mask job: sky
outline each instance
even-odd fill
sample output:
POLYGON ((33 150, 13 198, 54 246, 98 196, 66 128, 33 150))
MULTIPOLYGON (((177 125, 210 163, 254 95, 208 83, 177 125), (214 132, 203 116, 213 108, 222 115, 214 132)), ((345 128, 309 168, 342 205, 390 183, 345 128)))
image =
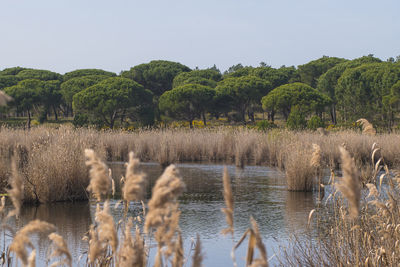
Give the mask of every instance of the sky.
POLYGON ((112 0, 0 0, 0 69, 17 66, 52 70, 61 73, 83 68, 98 68, 118 73, 122 70, 127 70, 136 65, 159 59, 179 62, 191 68, 206 68, 215 65, 223 71, 235 64, 258 66, 261 61, 274 67, 300 65, 325 55, 351 59, 370 54, 385 60, 400 55, 400 0, 394 0, 197 0, 112 0))

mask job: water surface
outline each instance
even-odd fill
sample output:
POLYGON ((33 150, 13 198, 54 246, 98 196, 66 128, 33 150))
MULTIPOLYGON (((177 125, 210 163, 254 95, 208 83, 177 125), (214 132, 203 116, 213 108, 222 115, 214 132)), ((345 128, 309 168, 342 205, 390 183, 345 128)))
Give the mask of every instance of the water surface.
MULTIPOLYGON (((262 237, 268 251, 268 257, 272 256, 279 246, 287 244, 290 234, 295 233, 300 234, 306 231, 308 214, 315 206, 314 196, 310 194, 287 192, 284 177, 281 173, 268 167, 248 166, 244 169, 238 169, 233 166, 227 166, 231 177, 235 205, 234 224, 235 228, 234 241, 237 242, 250 225, 249 216, 253 216, 258 223, 262 237)), ((232 266, 230 252, 233 244, 231 236, 222 236, 221 232, 226 226, 225 217, 221 210, 225 206, 222 194, 223 187, 222 182, 223 166, 219 165, 193 164, 177 164, 187 188, 180 201, 181 216, 180 225, 183 234, 185 251, 186 256, 193 254, 191 250, 196 235, 200 234, 204 256, 204 266, 232 266)), ((36 206, 24 206, 20 218, 9 222, 16 230, 25 225, 31 220, 36 219, 47 221, 56 225, 58 231, 66 240, 74 259, 74 266, 80 266, 85 264, 87 247, 87 242, 82 239, 92 223, 97 203, 61 203, 36 206)), ((154 163, 144 163, 141 168, 147 174, 148 184, 146 191, 149 199, 151 188, 162 172, 161 166, 154 163)), ((48 253, 49 242, 44 237, 33 237, 38 250, 37 266, 46 266, 46 260, 48 253)), ((236 255, 239 266, 244 266, 247 241, 236 250, 236 255)), ((113 171, 113 176, 117 181, 124 173, 124 164, 115 162, 111 167, 113 171)), ((112 200, 111 205, 114 218, 117 223, 123 216, 122 205, 115 209, 114 207, 118 200, 112 200)), ((141 214, 141 204, 131 204, 129 215, 135 216, 141 214)), ((3 232, 1 246, 7 245, 11 238, 3 232)), ((150 263, 155 253, 155 247, 150 250, 150 263)), ((270 265, 278 265, 276 258, 271 258, 270 265)), ((190 259, 186 266, 191 266, 190 259)))

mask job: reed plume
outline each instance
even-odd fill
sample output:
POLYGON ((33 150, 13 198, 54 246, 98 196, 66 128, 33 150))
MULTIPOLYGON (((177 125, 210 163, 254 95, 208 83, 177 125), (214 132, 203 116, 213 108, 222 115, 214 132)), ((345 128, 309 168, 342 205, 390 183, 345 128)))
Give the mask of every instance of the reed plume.
POLYGON ((97 230, 95 229, 94 225, 92 225, 90 226, 89 235, 89 248, 88 257, 89 263, 95 264, 96 259, 100 259, 103 256, 105 249, 101 243, 99 239, 99 234, 97 230))
POLYGON ((119 266, 124 267, 136 266, 139 267, 146 267, 146 255, 144 247, 144 242, 141 236, 139 227, 136 227, 135 236, 135 240, 133 240, 131 233, 131 229, 133 225, 131 217, 125 225, 124 239, 119 251, 119 266))
POLYGON ((310 161, 310 165, 313 167, 317 169, 321 167, 321 150, 320 146, 316 144, 312 144, 313 149, 312 156, 310 161))
POLYGON ((222 208, 222 212, 225 214, 227 225, 228 223, 228 228, 222 230, 222 233, 225 235, 229 233, 233 235, 234 231, 233 218, 234 207, 234 203, 231 185, 231 183, 228 171, 226 167, 224 167, 223 182, 224 189, 223 193, 225 201, 226 207, 227 208, 222 208))
POLYGON ((36 267, 36 251, 37 250, 33 249, 29 256, 28 261, 28 267, 36 267))
POLYGON ((192 260, 193 261, 192 266, 195 267, 200 267, 202 266, 202 262, 203 258, 201 247, 201 243, 199 234, 197 234, 196 241, 195 249, 194 254, 192 260))
POLYGON ((129 161, 126 168, 126 173, 124 183, 122 190, 123 199, 129 203, 131 201, 138 201, 142 200, 144 196, 145 178, 146 177, 144 173, 138 171, 139 166, 140 162, 139 159, 135 158, 133 152, 129 152, 129 161))
POLYGON ((13 158, 11 162, 11 166, 12 174, 10 182, 11 186, 11 189, 6 191, 11 199, 12 203, 15 209, 9 212, 7 217, 11 217, 14 216, 18 217, 20 213, 20 210, 22 205, 24 194, 24 183, 22 178, 17 168, 15 158, 13 158))
POLYGON ((148 204, 149 208, 145 221, 145 232, 148 233, 150 228, 156 228, 155 237, 158 243, 158 250, 161 251, 162 246, 167 246, 167 251, 166 249, 165 254, 168 258, 174 250, 174 237, 178 228, 180 212, 178 209, 178 204, 177 200, 180 194, 184 191, 185 187, 178 170, 174 165, 169 165, 165 170, 161 177, 157 181, 153 189, 152 197, 148 204))
POLYGON ((156 228, 164 223, 165 219, 170 216, 172 211, 174 210, 177 205, 177 200, 180 195, 184 190, 185 186, 181 178, 178 170, 175 165, 171 165, 167 167, 162 175, 157 181, 153 189, 152 196, 148 204, 149 209, 145 221, 145 231, 148 232, 151 227, 156 228))
POLYGON ((54 263, 50 265, 50 267, 54 267, 66 264, 67 265, 71 267, 72 265, 72 257, 69 250, 66 242, 63 237, 55 233, 51 233, 48 237, 52 242, 53 245, 53 249, 51 254, 50 257, 60 257, 64 256, 65 258, 62 260, 54 263))
POLYGON ((101 198, 109 193, 111 184, 108 173, 108 169, 107 165, 100 160, 92 149, 85 149, 86 162, 85 162, 87 166, 90 166, 89 177, 90 175, 90 183, 88 187, 87 186, 87 191, 91 192, 95 197, 97 201, 101 201, 101 198))
POLYGON ((262 241, 262 240, 257 223, 253 217, 250 218, 252 226, 252 230, 254 234, 256 246, 258 248, 260 255, 260 257, 262 258, 253 260, 252 264, 249 266, 256 267, 268 267, 268 263, 267 252, 265 246, 262 241))
POLYGON ((26 247, 27 246, 33 249, 34 247, 29 238, 29 235, 36 233, 40 233, 49 234, 55 231, 55 226, 46 222, 44 222, 39 220, 30 221, 30 222, 17 232, 9 248, 11 252, 15 252, 17 256, 22 262, 26 266, 28 263, 28 256, 27 252, 26 247))
POLYGON ((371 123, 367 120, 363 118, 360 119, 356 121, 356 122, 361 124, 362 128, 362 132, 363 134, 372 135, 372 136, 376 135, 376 131, 371 123))
POLYGON ((360 182, 359 173, 355 165, 354 160, 350 155, 347 150, 342 147, 338 147, 341 153, 342 167, 343 177, 341 182, 335 185, 337 188, 347 200, 349 204, 349 212, 350 218, 356 218, 359 213, 359 203, 361 195, 360 182))
POLYGON ((175 243, 174 257, 172 261, 172 267, 182 267, 184 262, 184 257, 183 244, 182 237, 180 232, 178 232, 178 236, 176 244, 175 243))
POLYGON ((117 233, 112 215, 110 213, 108 199, 104 204, 103 210, 99 209, 98 208, 95 215, 95 219, 98 224, 98 235, 100 243, 105 244, 110 244, 110 245, 114 254, 117 250, 118 244, 118 238, 117 233))

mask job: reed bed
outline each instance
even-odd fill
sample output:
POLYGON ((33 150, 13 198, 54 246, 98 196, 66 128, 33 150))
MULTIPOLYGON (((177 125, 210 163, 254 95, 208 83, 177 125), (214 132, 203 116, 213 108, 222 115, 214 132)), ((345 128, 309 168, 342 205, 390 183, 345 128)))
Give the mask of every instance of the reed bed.
POLYGON ((400 135, 396 134, 368 135, 350 131, 332 132, 327 135, 322 135, 316 132, 294 132, 279 130, 264 132, 243 128, 224 128, 191 130, 185 129, 166 129, 140 130, 131 132, 121 131, 98 131, 91 129, 76 129, 64 126, 57 129, 39 127, 27 131, 0 128, 0 182, 3 186, 3 191, 12 172, 11 161, 15 159, 18 172, 23 178, 25 189, 24 202, 45 202, 89 199, 86 189, 89 184, 89 178, 84 161, 84 148, 95 150, 99 158, 105 161, 128 161, 129 152, 134 151, 137 158, 142 161, 155 161, 166 167, 169 163, 190 162, 210 162, 226 164, 236 164, 239 168, 248 165, 265 165, 278 168, 287 174, 288 190, 301 191, 310 191, 310 174, 316 171, 308 163, 312 154, 314 144, 318 145, 323 152, 320 160, 322 169, 338 169, 340 162, 339 146, 344 146, 356 160, 356 166, 363 169, 362 177, 368 177, 371 170, 371 148, 374 143, 379 144, 380 149, 379 154, 384 155, 386 165, 395 167, 400 166, 400 135))

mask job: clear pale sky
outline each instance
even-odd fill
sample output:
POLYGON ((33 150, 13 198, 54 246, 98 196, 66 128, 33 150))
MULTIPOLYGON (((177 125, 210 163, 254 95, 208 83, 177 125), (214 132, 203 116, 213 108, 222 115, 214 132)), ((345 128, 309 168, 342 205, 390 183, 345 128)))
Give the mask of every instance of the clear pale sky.
POLYGON ((130 0, 0 0, 0 70, 8 67, 19 66, 46 69, 62 73, 81 68, 99 68, 119 73, 133 66, 156 59, 177 61, 192 68, 196 67, 205 68, 216 64, 222 71, 237 63, 256 66, 262 61, 274 67, 296 65, 300 65, 324 55, 342 57, 350 59, 365 55, 372 54, 384 60, 400 55, 400 0, 394 0, 236 0, 130 0))

